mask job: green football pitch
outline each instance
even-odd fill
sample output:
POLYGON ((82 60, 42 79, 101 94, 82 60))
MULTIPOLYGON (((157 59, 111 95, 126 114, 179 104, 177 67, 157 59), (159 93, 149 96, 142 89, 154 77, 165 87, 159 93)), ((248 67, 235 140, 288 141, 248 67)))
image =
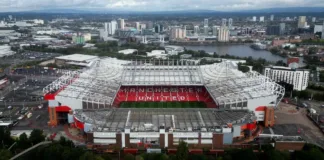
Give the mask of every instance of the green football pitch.
POLYGON ((123 102, 120 104, 120 108, 206 108, 206 106, 204 102, 123 102))

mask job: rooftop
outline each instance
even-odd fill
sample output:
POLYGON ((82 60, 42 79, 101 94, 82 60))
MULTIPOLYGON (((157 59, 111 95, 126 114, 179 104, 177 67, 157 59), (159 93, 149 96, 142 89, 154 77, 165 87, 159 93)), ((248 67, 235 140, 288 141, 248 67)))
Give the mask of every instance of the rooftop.
POLYGON ((70 61, 87 62, 94 60, 98 58, 97 56, 86 55, 82 54, 71 54, 73 55, 69 55, 57 57, 55 59, 65 60, 70 61))
POLYGON ((211 131, 214 129, 225 126, 230 123, 234 125, 247 123, 253 121, 255 118, 251 112, 243 111, 217 111, 214 109, 192 109, 176 108, 172 109, 158 108, 137 109, 131 108, 121 108, 117 109, 110 109, 90 111, 78 110, 75 111, 75 115, 77 119, 84 122, 89 124, 93 124, 92 128, 96 131, 119 131, 125 128, 129 128, 133 131, 159 131, 159 126, 164 126, 167 130, 171 129, 179 131, 196 131, 200 130, 204 127, 207 131, 211 131))
POLYGON ((257 99, 263 97, 282 97, 284 93, 284 89, 270 79, 254 71, 244 73, 238 70, 232 62, 226 61, 209 65, 195 65, 194 62, 172 61, 125 61, 112 58, 106 58, 94 61, 88 69, 78 72, 70 72, 64 75, 43 89, 45 94, 63 86, 66 86, 63 91, 59 92, 57 96, 60 96, 81 99, 85 102, 102 104, 108 108, 112 103, 120 87, 124 85, 132 86, 137 86, 141 85, 148 86, 182 86, 205 86, 208 91, 214 100, 218 104, 220 108, 241 107, 246 107, 248 99, 257 99))

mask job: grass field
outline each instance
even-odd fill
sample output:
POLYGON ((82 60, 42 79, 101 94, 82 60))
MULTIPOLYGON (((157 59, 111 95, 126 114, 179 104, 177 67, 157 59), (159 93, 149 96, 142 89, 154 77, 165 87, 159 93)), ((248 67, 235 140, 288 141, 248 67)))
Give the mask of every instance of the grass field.
POLYGON ((206 108, 206 106, 204 102, 123 102, 120 104, 120 108, 206 108))

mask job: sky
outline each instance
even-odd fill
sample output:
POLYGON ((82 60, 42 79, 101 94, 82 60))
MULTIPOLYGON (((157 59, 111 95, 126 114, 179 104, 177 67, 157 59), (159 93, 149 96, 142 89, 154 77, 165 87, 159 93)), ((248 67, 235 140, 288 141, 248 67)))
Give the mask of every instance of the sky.
POLYGON ((109 10, 150 11, 163 11, 186 10, 206 10, 229 11, 253 10, 266 8, 287 7, 324 7, 324 0, 0 0, 0 12, 23 11, 34 10, 61 9, 68 9, 99 10, 109 10))

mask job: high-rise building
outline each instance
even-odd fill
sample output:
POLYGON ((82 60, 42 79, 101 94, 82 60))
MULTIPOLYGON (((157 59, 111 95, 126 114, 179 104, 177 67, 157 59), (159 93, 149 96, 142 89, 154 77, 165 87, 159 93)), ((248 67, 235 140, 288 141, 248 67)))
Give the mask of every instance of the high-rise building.
POLYGON ((112 25, 110 21, 108 24, 108 34, 111 35, 112 35, 112 25))
POLYGON ((228 25, 229 29, 232 29, 233 21, 232 17, 231 19, 230 17, 228 20, 228 25))
POLYGON ((152 29, 153 27, 153 22, 149 21, 148 23, 147 21, 147 29, 152 29))
POLYGON ((160 32, 163 32, 164 31, 164 27, 161 23, 160 25, 160 32))
POLYGON ((124 30, 125 24, 124 19, 119 19, 118 22, 118 28, 122 30, 124 30))
POLYGON ((136 29, 139 30, 140 30, 140 22, 136 22, 136 29))
POLYGON ((204 19, 204 27, 207 26, 208 26, 208 19, 204 19))
POLYGON ((117 28, 118 30, 118 25, 117 21, 114 20, 110 22, 110 28, 109 28, 111 36, 112 35, 114 35, 116 31, 117 28))
POLYGON ((218 41, 221 42, 228 42, 229 40, 229 32, 228 27, 224 26, 221 26, 218 33, 218 41))
POLYGON ((140 30, 146 29, 146 24, 142 23, 140 25, 140 30))
POLYGON ((265 76, 277 82, 285 82, 293 85, 294 86, 293 89, 299 91, 305 90, 307 88, 309 79, 309 70, 301 69, 293 69, 289 67, 276 66, 272 66, 270 67, 265 67, 265 76))
POLYGON ((164 29, 163 25, 159 24, 156 24, 154 27, 154 31, 155 33, 159 33, 163 31, 164 31, 164 29))
POLYGON ((259 22, 260 20, 260 22, 264 22, 265 18, 264 20, 264 16, 260 16, 259 22))
POLYGON ((316 17, 312 17, 312 22, 315 23, 316 21, 316 17))
POLYGON ((271 15, 270 17, 270 21, 273 21, 274 19, 274 15, 271 15))
POLYGON ((209 27, 208 26, 204 26, 204 35, 206 35, 207 36, 209 31, 209 27))
POLYGON ((108 23, 104 23, 104 31, 107 32, 108 32, 108 23))
POLYGON ((223 18, 222 21, 222 25, 220 26, 225 27, 227 22, 227 21, 228 20, 223 18))
POLYGON ((306 17, 307 16, 299 16, 298 23, 298 28, 305 28, 307 26, 306 17))
POLYGON ((280 26, 278 25, 270 25, 272 26, 267 26, 266 33, 268 35, 280 35, 280 26))
POLYGON ((212 32, 213 36, 217 36, 218 30, 217 31, 217 26, 213 26, 212 28, 212 32))
POLYGON ((199 26, 195 25, 197 26, 194 26, 194 34, 197 36, 199 33, 199 26))
POLYGON ((285 23, 281 23, 279 24, 280 30, 280 35, 284 35, 286 31, 286 27, 285 23))
POLYGON ((253 16, 252 21, 255 22, 257 21, 257 17, 255 16, 253 16))
POLYGON ((184 28, 184 29, 178 26, 175 26, 171 28, 171 31, 170 38, 174 40, 177 39, 182 39, 186 37, 186 28, 184 28))

